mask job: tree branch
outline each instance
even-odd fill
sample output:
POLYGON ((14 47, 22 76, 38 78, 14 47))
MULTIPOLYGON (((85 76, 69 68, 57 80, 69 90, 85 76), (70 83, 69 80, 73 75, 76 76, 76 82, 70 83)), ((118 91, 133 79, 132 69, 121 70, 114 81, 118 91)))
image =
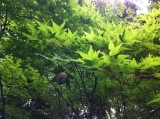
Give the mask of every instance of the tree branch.
POLYGON ((96 90, 97 84, 97 77, 95 75, 95 81, 94 86, 92 90, 91 97, 92 97, 96 90))
POLYGON ((3 89, 2 79, 1 72, 0 75, 0 88, 1 92, 0 93, 1 93, 2 103, 2 116, 1 114, 2 118, 3 119, 5 119, 5 101, 3 89))
POLYGON ((145 119, 149 119, 154 116, 154 114, 158 112, 160 109, 160 107, 151 112, 147 118, 145 119))
POLYGON ((8 7, 6 2, 5 7, 5 19, 3 25, 3 27, 1 31, 2 33, 0 35, 0 39, 1 39, 6 29, 8 18, 8 7))

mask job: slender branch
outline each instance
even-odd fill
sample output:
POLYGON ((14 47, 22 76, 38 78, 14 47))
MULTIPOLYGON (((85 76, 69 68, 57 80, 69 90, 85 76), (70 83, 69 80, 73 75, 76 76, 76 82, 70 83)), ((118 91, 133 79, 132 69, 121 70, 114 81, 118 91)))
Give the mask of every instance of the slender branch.
POLYGON ((81 102, 83 108, 85 108, 84 105, 82 98, 82 92, 81 94, 82 91, 80 87, 79 81, 76 79, 78 78, 75 79, 79 92, 79 98, 81 102))
POLYGON ((100 105, 101 112, 102 114, 104 119, 106 119, 106 113, 104 107, 103 109, 104 104, 103 106, 101 97, 99 97, 100 105))
POLYGON ((5 14, 4 28, 1 30, 4 31, 5 31, 8 19, 8 7, 6 3, 5 14))
POLYGON ((94 86, 90 95, 90 100, 89 98, 90 106, 91 106, 90 109, 90 118, 92 119, 92 115, 93 111, 92 112, 93 108, 93 103, 94 105, 93 98, 93 94, 95 93, 97 85, 97 77, 95 75, 95 79, 94 86))
POLYGON ((2 33, 0 35, 0 39, 1 39, 6 29, 8 18, 8 7, 6 2, 5 9, 5 19, 3 25, 3 29, 1 31, 2 33))
POLYGON ((87 91, 84 81, 84 73, 78 69, 77 65, 75 65, 77 71, 79 75, 82 82, 82 85, 85 93, 88 99, 90 99, 90 97, 87 91))
POLYGON ((60 111, 62 117, 63 119, 63 111, 60 99, 60 96, 58 92, 58 100, 60 111))
POLYGON ((87 91, 86 85, 85 87, 84 76, 84 71, 80 71, 77 66, 75 63, 75 65, 76 69, 79 75, 82 82, 82 85, 86 96, 90 103, 90 118, 92 118, 92 114, 93 104, 93 94, 95 93, 97 86, 97 77, 95 76, 94 86, 91 92, 91 93, 90 95, 87 91))
POLYGON ((126 107, 125 98, 123 92, 123 88, 121 80, 120 82, 120 77, 116 77, 115 75, 115 79, 119 82, 121 93, 122 104, 123 106, 124 112, 123 110, 124 119, 125 119, 129 118, 127 116, 127 112, 126 107))
MULTIPOLYGON (((0 93, 2 100, 2 116, 1 114, 2 118, 3 119, 5 119, 5 99, 3 90, 2 77, 0 72, 0 88, 1 92, 0 90, 1 95, 0 93)), ((3 26, 4 24, 4 26, 2 30, 1 29, 2 34, 0 34, 0 39, 1 39, 6 29, 6 27, 8 19, 8 9, 7 4, 6 2, 5 11, 5 18, 3 26)))
POLYGON ((79 114, 73 106, 67 101, 59 90, 58 88, 54 87, 60 97, 64 100, 68 107, 70 107, 74 113, 78 116, 79 114))
POLYGON ((93 96, 94 92, 95 93, 98 81, 97 83, 97 77, 95 75, 95 81, 94 86, 92 90, 91 96, 93 96))
POLYGON ((43 22, 43 21, 33 16, 22 15, 18 15, 15 17, 20 18, 26 18, 39 21, 39 22, 43 22))
MULTIPOLYGON (((90 103, 90 119, 92 118, 92 110, 93 106, 92 103, 93 105, 92 94, 91 97, 87 91, 84 80, 84 71, 80 71, 77 66, 76 64, 75 66, 77 71, 79 75, 82 82, 82 85, 86 96, 90 103)), ((95 89, 96 88, 93 88, 92 93, 94 93, 95 89)), ((95 86, 94 85, 94 87, 95 87, 95 86)))
POLYGON ((2 116, 1 114, 2 118, 3 119, 5 119, 5 99, 3 90, 2 77, 0 73, 0 88, 1 92, 0 90, 2 101, 2 116))
POLYGON ((120 82, 121 94, 122 102, 124 110, 124 113, 125 119, 127 119, 127 114, 126 105, 124 97, 122 84, 120 82))

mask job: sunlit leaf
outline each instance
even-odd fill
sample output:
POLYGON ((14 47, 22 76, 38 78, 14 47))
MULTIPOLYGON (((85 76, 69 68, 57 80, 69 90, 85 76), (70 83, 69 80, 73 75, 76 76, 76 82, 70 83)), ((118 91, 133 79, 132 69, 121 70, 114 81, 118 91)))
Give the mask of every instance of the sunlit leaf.
POLYGON ((114 49, 114 44, 112 40, 110 40, 110 42, 108 46, 109 51, 110 50, 114 49))
POLYGON ((120 49, 122 44, 119 45, 115 47, 110 50, 109 55, 112 56, 117 55, 120 51, 120 49))
POLYGON ((155 99, 154 99, 147 104, 157 103, 160 103, 160 94, 158 94, 155 99))

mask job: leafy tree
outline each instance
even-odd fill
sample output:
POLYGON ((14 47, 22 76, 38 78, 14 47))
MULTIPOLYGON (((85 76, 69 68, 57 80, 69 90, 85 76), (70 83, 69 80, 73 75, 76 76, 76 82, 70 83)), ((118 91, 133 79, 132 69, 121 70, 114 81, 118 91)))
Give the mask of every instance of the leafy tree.
POLYGON ((1 115, 3 119, 9 118, 18 119, 24 118, 29 119, 73 118, 117 118, 121 119, 146 118, 158 118, 159 105, 153 105, 159 103, 160 83, 160 77, 159 73, 160 69, 159 39, 160 35, 159 20, 160 9, 153 9, 150 13, 139 16, 132 23, 119 18, 117 15, 125 9, 123 4, 119 10, 117 7, 118 14, 113 14, 113 8, 104 6, 99 8, 86 1, 79 5, 78 1, 70 0, 60 1, 62 0, 17 0, 13 2, 2 0, 0 3, 0 22, 1 26, 0 37, 0 76, 1 100, 0 108, 2 111, 1 115), (65 72, 69 82, 59 85, 56 79, 59 72, 65 72), (102 10, 109 10, 107 13, 103 14, 102 10))

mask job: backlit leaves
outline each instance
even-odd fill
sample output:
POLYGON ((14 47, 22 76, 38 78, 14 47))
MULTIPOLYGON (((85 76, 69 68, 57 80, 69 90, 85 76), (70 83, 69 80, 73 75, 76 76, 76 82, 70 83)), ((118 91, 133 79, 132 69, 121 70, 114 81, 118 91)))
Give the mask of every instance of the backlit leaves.
POLYGON ((141 64, 140 62, 141 68, 142 69, 148 69, 153 67, 160 66, 160 57, 154 57, 150 55, 144 59, 143 58, 141 64))
POLYGON ((159 94, 154 98, 156 99, 151 100, 148 104, 156 103, 160 103, 160 94, 159 94))
POLYGON ((93 51, 93 50, 91 45, 90 48, 87 54, 79 51, 77 53, 83 58, 81 58, 76 61, 79 61, 88 66, 89 67, 96 68, 101 66, 102 65, 101 58, 99 58, 100 51, 93 51))
POLYGON ((110 41, 108 48, 110 50, 109 55, 112 56, 117 55, 120 51, 121 45, 123 44, 120 44, 116 46, 115 47, 112 41, 110 41))

